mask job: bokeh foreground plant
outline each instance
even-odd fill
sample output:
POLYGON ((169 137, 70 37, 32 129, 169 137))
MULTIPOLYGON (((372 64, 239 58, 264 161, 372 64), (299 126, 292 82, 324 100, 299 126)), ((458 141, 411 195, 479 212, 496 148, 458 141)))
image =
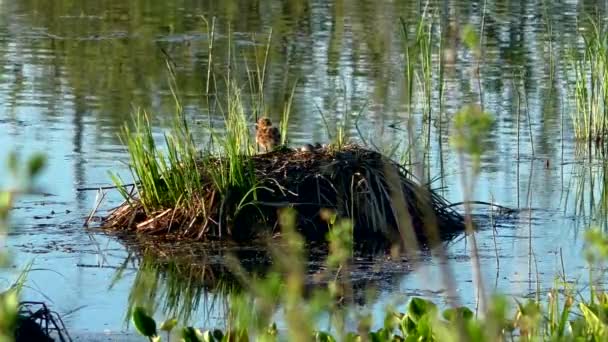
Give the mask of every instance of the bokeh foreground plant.
MULTIPOLYGON (((285 210, 281 215, 283 237, 280 243, 274 243, 275 269, 264 277, 251 277, 241 274, 246 291, 230 296, 230 309, 226 326, 221 328, 201 329, 190 326, 180 327, 175 335, 183 341, 425 341, 512 341, 516 340, 567 341, 605 341, 608 337, 608 294, 592 286, 589 296, 574 292, 570 285, 565 283, 550 291, 545 299, 509 299, 504 296, 491 296, 484 315, 477 317, 471 309, 464 307, 440 309, 438 305, 423 298, 412 297, 404 308, 387 309, 379 328, 371 329, 375 325, 371 316, 365 314, 359 318, 356 329, 349 330, 344 323, 348 312, 348 282, 337 275, 348 266, 352 257, 352 246, 348 237, 352 227, 348 221, 327 214, 333 229, 328 238, 331 246, 326 271, 327 286, 315 289, 312 293, 305 294, 304 287, 306 274, 305 267, 304 240, 294 231, 295 211, 285 210), (272 317, 283 317, 285 326, 279 330, 272 317), (330 327, 326 330, 319 329, 320 322, 329 317, 330 327), (464 327, 464 335, 458 332, 464 327)), ((133 321, 138 331, 152 341, 161 341, 161 331, 169 332, 180 324, 172 318, 161 324, 158 330, 154 321, 141 305, 132 310, 133 321)), ((608 262, 608 238, 600 230, 592 230, 587 235, 590 267, 608 262)))
MULTIPOLYGON (((0 268, 5 269, 10 266, 10 255, 6 248, 6 239, 10 217, 10 212, 17 197, 21 195, 35 193, 34 180, 40 174, 44 167, 46 162, 44 155, 40 154, 33 155, 30 159, 24 162, 20 159, 17 153, 13 152, 9 154, 7 166, 10 175, 13 182, 6 189, 0 190, 0 268)), ((5 289, 0 292, 0 342, 13 341, 18 322, 19 304, 20 293, 25 281, 27 274, 31 268, 31 264, 25 266, 17 278, 8 289, 5 289)))

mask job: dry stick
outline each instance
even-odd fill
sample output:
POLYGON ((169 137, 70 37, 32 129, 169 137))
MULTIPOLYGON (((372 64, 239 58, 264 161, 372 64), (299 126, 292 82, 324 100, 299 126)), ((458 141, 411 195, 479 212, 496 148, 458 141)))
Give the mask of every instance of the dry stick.
MULTIPOLYGON (((435 250, 439 259, 439 264, 441 271, 442 281, 446 288, 448 304, 452 307, 458 307, 459 305, 458 296, 456 290, 456 284, 452 270, 449 266, 448 257, 443 245, 439 245, 435 250)), ((436 242, 439 241, 439 233, 434 213, 427 213, 427 217, 430 217, 431 222, 423 222, 423 224, 428 225, 427 232, 432 242, 436 242)), ((417 159, 417 149, 415 145, 412 145, 413 129, 413 124, 412 120, 408 120, 408 140, 410 140, 410 147, 413 146, 410 158, 413 156, 415 161, 417 159)), ((464 323, 459 315, 457 315, 456 320, 459 336, 462 341, 467 340, 468 334, 465 329, 464 323)), ((415 163, 415 169, 416 173, 421 176, 425 173, 421 169, 424 167, 423 163, 415 163)), ((423 193, 428 196, 428 190, 423 193)), ((402 190, 399 195, 403 197, 402 190)), ((426 190, 424 186, 422 190, 426 190)))
POLYGON ((484 111, 483 88, 481 77, 481 63, 483 62, 484 58, 483 39, 484 41, 485 18, 486 4, 487 0, 484 0, 482 10, 481 26, 480 33, 480 39, 479 43, 480 55, 477 61, 477 77, 478 81, 479 95, 481 111, 484 111))
MULTIPOLYGON (((437 140, 438 144, 439 164, 440 171, 441 187, 445 187, 445 171, 443 159, 443 146, 442 142, 443 134, 443 116, 444 104, 443 100, 444 94, 444 82, 445 57, 443 52, 444 46, 444 25, 444 19, 447 18, 447 10, 444 6, 444 15, 441 16, 439 28, 439 60, 439 81, 438 90, 439 108, 438 129, 437 140)), ((442 5, 447 6, 447 2, 444 1, 442 5)), ((442 195, 445 195, 445 191, 441 190, 442 195)))
POLYGON ((540 281, 539 276, 537 259, 534 253, 532 254, 535 266, 536 284, 536 302, 539 303, 540 301, 540 281))
POLYGON ((520 208, 520 190, 519 186, 520 182, 520 122, 521 106, 521 102, 519 94, 519 90, 515 84, 514 77, 513 73, 512 80, 512 86, 515 91, 517 95, 517 126, 516 130, 517 134, 517 154, 516 159, 517 163, 516 167, 517 189, 517 208, 520 208))
POLYGON ((209 35, 208 52, 208 60, 206 80, 205 94, 209 96, 209 91, 211 74, 212 66, 213 46, 215 31, 215 22, 216 16, 212 17, 212 22, 210 26, 205 16, 200 16, 205 23, 207 27, 207 31, 209 35))
MULTIPOLYGON (((481 312, 485 312, 485 293, 481 276, 479 257, 474 229, 472 219, 472 210, 470 204, 465 202, 465 225, 467 233, 470 235, 471 241, 471 254, 472 270, 479 300, 478 304, 481 312)), ((463 188, 463 193, 465 200, 470 197, 469 190, 473 184, 467 184, 467 179, 465 171, 461 172, 461 181, 463 188)), ((465 166, 463 152, 459 153, 459 162, 463 170, 465 166)))
POLYGON ((445 208, 450 208, 461 205, 470 204, 475 204, 486 205, 491 207, 495 207, 506 211, 515 211, 514 209, 494 203, 482 201, 474 200, 472 201, 464 201, 453 203, 450 204, 445 206, 445 208))
MULTIPOLYGON (((529 108, 528 100, 527 95, 525 91, 525 81, 523 85, 524 87, 522 94, 523 92, 523 97, 525 105, 526 115, 526 119, 528 123, 530 142, 532 155, 534 158, 535 154, 534 142, 533 140, 532 125, 529 108)), ((525 71, 521 74, 525 75, 525 71)))
POLYGON ((124 184, 116 186, 108 186, 88 187, 84 187, 78 188, 75 190, 79 192, 84 191, 95 191, 102 190, 117 189, 123 187, 132 187, 138 185, 135 183, 130 183, 128 184, 124 184))
MULTIPOLYGON (((500 268, 500 263, 496 237, 497 232, 496 228, 496 224, 494 220, 494 208, 495 207, 491 206, 491 212, 490 220, 492 228, 494 245, 495 249, 496 263, 496 268, 495 291, 497 288, 498 283, 500 268)), ((492 197, 492 201, 494 200, 492 197)))
POLYGON ((106 193, 101 189, 99 189, 97 194, 96 197, 96 204, 92 211, 90 213, 88 217, 83 226, 84 227, 88 227, 90 222, 97 211, 102 202, 106 195, 106 193))
POLYGON ((561 246, 559 250, 560 254, 560 259, 562 271, 562 279, 565 284, 566 282, 566 276, 564 263, 562 251, 562 247, 561 246))
MULTIPOLYGON (((458 300, 454 278, 452 271, 448 265, 448 258, 443 246, 439 246, 435 250, 439 259, 439 264, 441 271, 442 280, 445 285, 448 296, 447 300, 450 306, 454 307, 458 307, 458 300)), ((414 136, 413 128, 412 107, 412 79, 409 50, 407 43, 405 45, 406 70, 407 80, 408 102, 406 106, 408 114, 407 127, 409 147, 412 151, 407 155, 409 164, 413 165, 412 160, 412 156, 416 159, 417 150, 412 140, 414 136)), ((464 323, 457 314, 457 323, 459 335, 461 340, 466 340, 467 334, 464 327, 464 323)), ((428 226, 429 229, 428 233, 434 233, 435 237, 439 236, 436 225, 428 226)), ((407 41, 407 27, 403 18, 400 18, 402 29, 407 41)), ((418 164, 416 169, 420 172, 416 172, 420 175, 424 174, 423 170, 419 170, 424 165, 418 164)), ((400 191, 399 197, 403 197, 402 191, 400 191)), ((401 214, 410 214, 408 213, 401 214)))
POLYGON ((563 120, 564 114, 564 103, 562 100, 561 102, 560 119, 561 123, 561 127, 560 131, 561 137, 561 162, 560 169, 561 189, 563 193, 564 185, 564 118, 563 120))
MULTIPOLYGON (((528 248, 529 258, 528 262, 529 266, 529 273, 528 271, 529 279, 529 284, 531 284, 531 270, 532 264, 531 266, 533 252, 532 243, 532 222, 531 217, 532 211, 529 209, 528 222, 528 248)), ((530 168, 530 174, 528 182, 527 197, 527 204, 528 208, 530 208, 532 199, 532 193, 531 188, 534 170, 534 160, 532 158, 530 168)))

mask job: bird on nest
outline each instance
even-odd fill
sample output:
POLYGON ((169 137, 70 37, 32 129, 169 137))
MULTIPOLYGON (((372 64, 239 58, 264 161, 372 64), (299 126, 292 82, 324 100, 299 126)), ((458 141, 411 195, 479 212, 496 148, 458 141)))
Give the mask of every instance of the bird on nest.
POLYGON ((266 117, 262 117, 257 121, 256 128, 256 143, 267 152, 272 151, 275 147, 279 145, 281 140, 281 135, 278 128, 273 126, 271 120, 266 117))

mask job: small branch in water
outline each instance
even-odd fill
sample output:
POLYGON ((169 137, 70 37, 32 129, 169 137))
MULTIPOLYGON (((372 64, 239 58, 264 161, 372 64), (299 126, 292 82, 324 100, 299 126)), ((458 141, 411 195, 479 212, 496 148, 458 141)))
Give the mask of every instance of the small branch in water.
POLYGON ((93 209, 85 222, 83 226, 88 227, 94 215, 103 201, 106 195, 105 191, 99 190, 97 194, 97 199, 95 207, 93 209))
MULTIPOLYGON (((121 269, 125 267, 123 265, 119 266, 108 265, 90 264, 79 263, 75 265, 77 266, 75 267, 84 268, 93 268, 112 269, 121 269)), ((134 271, 138 270, 136 268, 135 268, 130 269, 134 271)))
POLYGON ((120 186, 109 186, 91 187, 87 187, 77 188, 76 191, 93 191, 102 190, 115 189, 123 187, 132 187, 136 185, 135 183, 131 183, 129 184, 124 184, 120 186))
POLYGON ((485 205, 495 207, 504 210, 508 212, 513 212, 516 210, 511 208, 510 208, 493 203, 482 201, 462 201, 464 202, 459 202, 450 204, 445 207, 446 208, 450 208, 461 205, 468 204, 474 204, 485 205))

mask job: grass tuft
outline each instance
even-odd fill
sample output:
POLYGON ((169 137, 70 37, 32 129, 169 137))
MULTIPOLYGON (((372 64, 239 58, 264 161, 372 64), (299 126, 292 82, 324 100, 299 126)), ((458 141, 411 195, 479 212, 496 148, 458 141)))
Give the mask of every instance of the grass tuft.
POLYGON ((583 49, 571 49, 570 65, 574 74, 573 89, 576 107, 571 116, 575 137, 580 140, 600 142, 604 141, 608 132, 607 122, 608 110, 608 31, 605 24, 589 19, 589 30, 579 29, 583 42, 583 49))

